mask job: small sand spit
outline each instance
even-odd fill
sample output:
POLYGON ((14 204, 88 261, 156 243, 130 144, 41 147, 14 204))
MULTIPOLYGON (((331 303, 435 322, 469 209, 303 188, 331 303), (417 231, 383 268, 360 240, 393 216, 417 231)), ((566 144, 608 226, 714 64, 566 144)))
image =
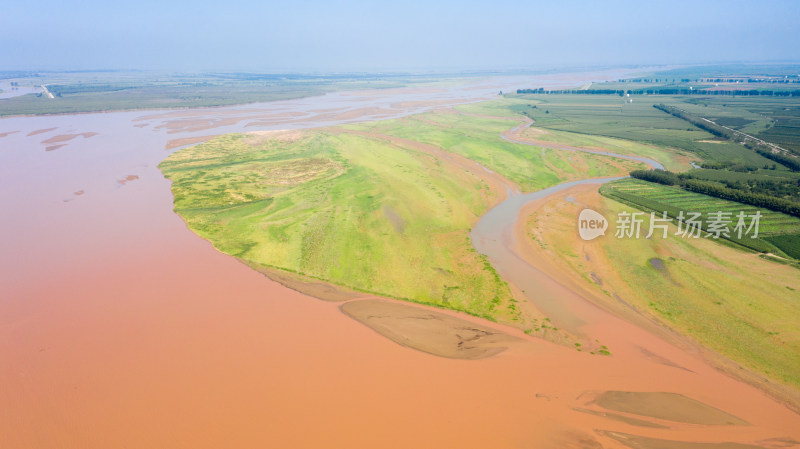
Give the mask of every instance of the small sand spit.
POLYGON ((52 131, 58 128, 54 127, 51 127, 51 128, 40 129, 32 131, 27 134, 27 136, 32 136, 48 132, 52 131))
POLYGON ((457 359, 480 359, 490 357, 504 351, 512 343, 520 340, 502 332, 441 312, 430 310, 426 308, 377 299, 347 301, 340 309, 347 315, 359 321, 384 336, 404 346, 442 357, 457 359))
POLYGON ((286 287, 304 294, 320 299, 328 301, 344 301, 366 296, 364 294, 347 289, 343 287, 320 281, 299 274, 264 266, 242 260, 242 262, 274 281, 279 283, 286 287))
POLYGON ((118 179, 118 183, 121 185, 124 185, 129 182, 139 179, 139 176, 137 175, 129 175, 119 180, 118 179))
POLYGON ((175 139, 168 141, 165 146, 165 150, 169 150, 187 145, 197 144, 207 141, 216 136, 212 135, 207 135, 205 136, 201 136, 182 138, 175 139))
POLYGON ((79 136, 81 136, 87 139, 99 134, 95 132, 83 132, 85 133, 66 134, 55 136, 46 140, 42 141, 43 144, 60 143, 69 141, 79 136))
POLYGON ((635 449, 763 449, 764 446, 730 442, 691 442, 651 438, 623 433, 618 432, 598 431, 602 434, 618 441, 628 447, 635 449))
POLYGON ((675 422, 702 425, 718 425, 733 426, 750 425, 746 421, 706 404, 677 393, 663 392, 639 392, 617 391, 607 391, 599 393, 589 393, 588 395, 594 397, 586 405, 596 405, 604 409, 675 422))

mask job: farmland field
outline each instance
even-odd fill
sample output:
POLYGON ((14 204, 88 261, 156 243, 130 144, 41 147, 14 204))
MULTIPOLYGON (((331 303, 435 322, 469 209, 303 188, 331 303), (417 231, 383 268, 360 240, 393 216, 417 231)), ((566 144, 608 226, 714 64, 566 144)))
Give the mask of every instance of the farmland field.
POLYGON ((575 133, 619 138, 688 151, 705 160, 763 165, 773 162, 735 143, 722 140, 679 119, 654 109, 651 105, 661 103, 678 107, 705 118, 721 120, 720 124, 732 127, 791 149, 795 148, 800 137, 796 116, 800 111, 800 98, 757 98, 650 96, 634 95, 630 104, 617 95, 549 95, 528 94, 511 96, 520 99, 527 99, 532 106, 522 111, 536 121, 536 126, 550 130, 567 131, 575 133))
POLYGON ((604 185, 600 190, 604 195, 638 207, 645 210, 660 213, 666 211, 671 218, 676 218, 681 211, 685 213, 694 212, 702 213, 704 221, 703 230, 708 228, 708 213, 720 211, 730 214, 732 222, 727 226, 730 236, 727 240, 757 251, 777 253, 782 256, 787 255, 780 246, 770 242, 769 237, 800 234, 800 218, 781 213, 688 191, 678 188, 635 179, 626 179, 604 185), (741 212, 748 216, 757 212, 761 213, 759 232, 759 238, 754 239, 746 235, 739 239, 733 231, 736 221, 735 216, 741 212))

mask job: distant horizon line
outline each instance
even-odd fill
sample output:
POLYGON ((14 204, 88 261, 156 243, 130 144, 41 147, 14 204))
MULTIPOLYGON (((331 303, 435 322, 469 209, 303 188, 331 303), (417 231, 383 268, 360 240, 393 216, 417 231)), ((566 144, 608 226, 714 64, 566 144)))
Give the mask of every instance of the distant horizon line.
POLYGON ((267 69, 263 70, 243 69, 232 69, 228 70, 218 69, 160 69, 138 68, 109 68, 65 69, 51 68, 0 69, 0 75, 7 74, 28 75, 55 73, 163 73, 189 75, 228 74, 248 75, 331 76, 356 75, 404 76, 415 75, 496 75, 561 73, 567 71, 581 71, 627 69, 670 69, 692 67, 711 67, 761 65, 780 66, 800 65, 800 60, 768 60, 766 61, 735 61, 692 63, 665 63, 661 64, 645 63, 579 65, 575 64, 563 64, 548 66, 532 66, 489 68, 414 68, 380 69, 357 69, 353 70, 333 69, 328 70, 318 69, 267 69))

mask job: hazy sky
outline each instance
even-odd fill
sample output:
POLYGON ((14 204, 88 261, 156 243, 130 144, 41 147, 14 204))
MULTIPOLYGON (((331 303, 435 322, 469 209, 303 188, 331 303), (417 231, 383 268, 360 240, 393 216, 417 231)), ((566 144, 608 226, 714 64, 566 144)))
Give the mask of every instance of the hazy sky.
POLYGON ((271 71, 347 71, 487 69, 589 65, 696 63, 730 61, 800 61, 800 1, 644 1, 528 1, 404 1, 382 2, 333 1, 218 1, 176 0, 86 1, 35 0, 28 2, 11 0, 0 4, 0 70, 25 69, 140 69, 182 71, 222 70, 271 71))

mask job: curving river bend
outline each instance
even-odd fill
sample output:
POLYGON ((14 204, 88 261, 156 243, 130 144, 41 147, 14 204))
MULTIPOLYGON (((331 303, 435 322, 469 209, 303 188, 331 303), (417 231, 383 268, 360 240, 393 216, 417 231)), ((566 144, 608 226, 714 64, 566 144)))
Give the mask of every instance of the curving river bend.
MULTIPOLYGON (((525 205, 581 184, 600 184, 624 178, 618 176, 609 178, 591 178, 563 183, 534 192, 521 194, 512 186, 508 186, 509 197, 482 216, 471 232, 472 243, 477 251, 487 256, 492 264, 502 277, 522 290, 526 298, 561 327, 577 334, 581 334, 580 327, 587 323, 569 308, 569 301, 583 301, 569 289, 555 282, 552 278, 525 261, 517 251, 517 243, 514 228, 520 218, 520 213, 525 205)), ((532 125, 533 121, 529 120, 500 135, 504 140, 514 143, 570 151, 577 151, 642 162, 654 168, 663 169, 663 165, 653 159, 598 150, 587 149, 558 144, 532 143, 513 137, 517 132, 532 125)))

